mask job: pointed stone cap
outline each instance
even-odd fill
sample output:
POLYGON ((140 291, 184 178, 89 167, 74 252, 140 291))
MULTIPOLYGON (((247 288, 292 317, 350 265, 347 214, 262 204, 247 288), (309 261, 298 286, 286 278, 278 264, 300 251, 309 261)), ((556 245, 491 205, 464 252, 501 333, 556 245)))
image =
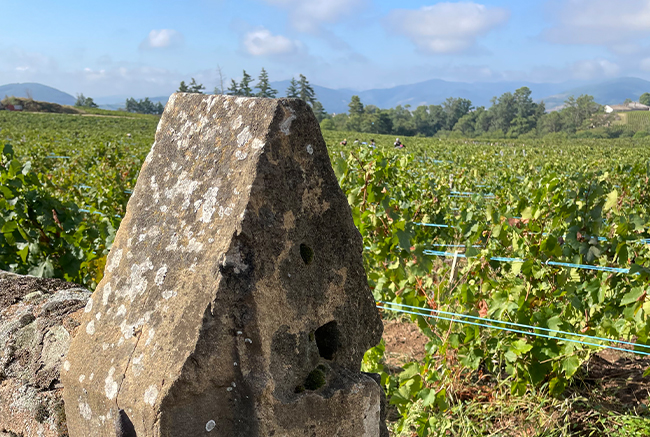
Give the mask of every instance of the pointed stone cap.
POLYGON ((310 108, 300 100, 173 94, 169 100, 109 256, 104 277, 85 309, 86 315, 64 365, 64 398, 71 437, 128 435, 147 436, 377 436, 380 432, 380 386, 359 371, 364 352, 381 340, 382 326, 362 265, 362 238, 353 223, 350 209, 334 175, 319 126, 310 108))

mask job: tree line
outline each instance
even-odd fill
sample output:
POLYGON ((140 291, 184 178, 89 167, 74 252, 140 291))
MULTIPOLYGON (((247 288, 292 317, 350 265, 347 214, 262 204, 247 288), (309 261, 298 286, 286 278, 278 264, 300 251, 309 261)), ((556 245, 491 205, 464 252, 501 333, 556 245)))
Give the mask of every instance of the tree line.
MULTIPOLYGON (((241 81, 237 82, 235 79, 231 79, 230 86, 226 89, 223 88, 223 81, 220 68, 219 71, 221 85, 214 88, 213 94, 223 94, 235 96, 267 98, 276 98, 278 94, 277 90, 271 87, 268 74, 264 68, 262 68, 257 80, 257 84, 253 85, 254 79, 244 69, 241 81)), ((292 78, 284 96, 288 98, 297 98, 306 102, 311 108, 319 122, 326 118, 327 114, 323 106, 317 99, 315 91, 305 76, 301 73, 298 80, 292 78)), ((201 84, 197 83, 195 79, 191 77, 191 81, 188 85, 182 80, 177 92, 194 93, 199 93, 203 94, 205 87, 201 84)))
POLYGON ((403 136, 449 136, 470 137, 513 138, 525 136, 538 136, 561 132, 572 134, 585 129, 610 126, 615 116, 604 112, 604 107, 594 102, 593 96, 582 95, 577 98, 569 96, 561 110, 547 113, 544 102, 536 103, 531 97, 531 90, 527 87, 521 87, 513 93, 507 92, 498 97, 494 97, 489 108, 483 106, 473 107, 471 100, 460 98, 449 98, 440 105, 422 105, 412 110, 410 104, 389 109, 381 109, 373 105, 364 105, 358 96, 352 96, 347 112, 326 117, 321 123, 321 129, 342 130, 403 136))

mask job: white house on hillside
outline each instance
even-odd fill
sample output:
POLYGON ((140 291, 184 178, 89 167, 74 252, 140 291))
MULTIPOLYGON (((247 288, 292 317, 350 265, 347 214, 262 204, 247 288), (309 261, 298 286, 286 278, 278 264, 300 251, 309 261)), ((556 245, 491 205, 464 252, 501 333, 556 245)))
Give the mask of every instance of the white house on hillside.
POLYGON ((650 110, 650 106, 644 105, 638 102, 631 102, 617 105, 605 105, 605 113, 619 112, 640 111, 646 111, 650 110))

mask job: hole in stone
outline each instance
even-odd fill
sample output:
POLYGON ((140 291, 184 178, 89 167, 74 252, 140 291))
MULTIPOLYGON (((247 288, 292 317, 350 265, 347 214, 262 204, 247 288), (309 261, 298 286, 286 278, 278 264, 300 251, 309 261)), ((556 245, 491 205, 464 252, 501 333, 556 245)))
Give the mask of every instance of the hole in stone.
POLYGON ((327 360, 332 360, 334 357, 337 351, 339 343, 339 333, 336 321, 332 321, 318 328, 315 332, 315 337, 320 356, 327 360))
POLYGON ((309 247, 305 244, 303 242, 300 246, 300 253, 301 257, 306 265, 310 265, 313 260, 314 256, 314 251, 309 247))
POLYGON ((133 424, 131 420, 123 409, 119 409, 118 414, 115 420, 116 430, 116 435, 120 437, 137 437, 136 431, 133 424))

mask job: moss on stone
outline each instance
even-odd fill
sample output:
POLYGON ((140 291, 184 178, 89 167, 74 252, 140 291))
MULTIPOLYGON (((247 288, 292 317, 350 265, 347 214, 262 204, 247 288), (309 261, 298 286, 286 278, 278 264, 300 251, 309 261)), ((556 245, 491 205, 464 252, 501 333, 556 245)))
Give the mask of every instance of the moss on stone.
POLYGON ((315 368, 307 377, 304 385, 305 389, 311 391, 316 390, 325 385, 326 381, 326 375, 324 371, 319 367, 315 368))

